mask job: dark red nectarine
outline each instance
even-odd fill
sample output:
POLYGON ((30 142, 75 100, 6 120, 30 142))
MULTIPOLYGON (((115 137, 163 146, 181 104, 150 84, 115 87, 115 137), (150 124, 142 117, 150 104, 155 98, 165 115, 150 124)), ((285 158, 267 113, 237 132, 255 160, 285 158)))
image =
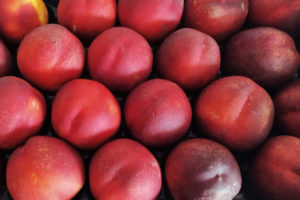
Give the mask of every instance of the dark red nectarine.
POLYGON ((299 80, 292 82, 287 85, 283 88, 274 96, 275 112, 275 120, 285 134, 288 134, 300 137, 300 80, 299 80))
POLYGON ((89 179, 91 191, 94 197, 98 200, 122 199, 139 200, 153 200, 158 196, 162 184, 160 167, 154 156, 142 145, 130 139, 118 139, 106 144, 97 151, 91 160, 89 172, 89 179))
POLYGON ((17 44, 21 41, 26 34, 32 30, 37 27, 48 23, 48 12, 43 0, 0 0, 0 34, 8 41, 17 44))
POLYGON ((266 26, 275 27, 285 31, 289 33, 294 36, 299 36, 300 32, 300 1, 298 0, 249 0, 249 21, 252 25, 257 26, 266 26))
POLYGON ((117 11, 116 4, 116 0, 60 0, 57 9, 57 14, 58 22, 65 26, 81 39, 89 41, 93 40, 96 36, 105 30, 111 27, 115 24, 117 11))
POLYGON ((153 57, 151 48, 147 41, 139 34, 131 29, 124 27, 115 27, 105 31, 94 40, 88 50, 88 67, 92 78, 104 84, 111 90, 121 92, 128 92, 143 81, 147 79, 152 69, 153 57))
POLYGON ((197 30, 189 28, 184 28, 176 31, 169 35, 161 44, 156 55, 156 65, 159 75, 178 84, 183 88, 187 90, 196 90, 200 89, 215 78, 219 72, 221 59, 220 52, 218 45, 213 38, 197 30))
POLYGON ((31 136, 36 134, 42 126, 45 118, 46 112, 46 103, 43 95, 24 80, 13 76, 5 76, 0 78, 0 145, 0 149, 9 149, 14 148, 19 145, 25 142, 25 140, 31 136))
POLYGON ((185 200, 189 199, 206 200, 210 199, 217 200, 231 200, 237 195, 241 187, 241 175, 239 167, 234 157, 227 148, 213 141, 205 139, 190 139, 182 142, 173 149, 169 155, 166 162, 165 173, 168 187, 174 199, 175 200, 185 200))
POLYGON ((135 139, 149 146, 160 147, 172 144, 184 136, 190 126, 192 115, 191 106, 185 93, 178 85, 170 81, 161 79, 153 79, 143 83, 135 88, 126 99, 124 112, 127 126, 130 130, 135 139))
POLYGON ((8 161, 6 172, 6 181, 9 192, 13 199, 20 200, 26 199, 37 200, 53 200, 72 199, 80 190, 83 186, 84 182, 84 164, 78 152, 65 142, 57 138, 45 136, 36 136, 29 139, 24 146, 21 147, 14 151, 8 161))
POLYGON ((295 75, 300 64, 300 56, 296 48, 294 40, 287 34, 275 28, 263 27, 246 30, 241 32, 240 32, 232 37, 226 45, 224 52, 224 56, 222 63, 221 71, 230 75, 240 75, 249 77, 262 86, 266 88, 275 88, 289 81, 295 75))
POLYGON ((298 200, 300 195, 300 139, 296 137, 290 136, 286 136, 282 135, 270 139, 260 150, 255 158, 252 166, 250 172, 250 177, 253 183, 261 194, 262 199, 277 200, 298 200))
POLYGON ((142 0, 138 1, 134 0, 119 0, 118 5, 118 15, 120 22, 122 26, 129 27, 142 34, 145 38, 151 42, 159 41, 169 34, 176 28, 180 21, 183 11, 184 4, 184 0, 142 0))
POLYGON ((192 0, 186 0, 185 5, 183 20, 185 26, 197 29, 211 36, 219 41, 225 40, 240 29, 244 23, 247 17, 249 4, 248 0, 192 0))
POLYGON ((83 149, 92 149, 97 147, 113 136, 119 128, 121 119, 121 113, 119 105, 112 93, 103 85, 95 81, 84 79, 76 79, 67 83, 60 89, 55 97, 52 107, 51 119, 54 130, 59 136, 65 139, 77 147, 83 149))
POLYGON ((80 76, 84 68, 85 56, 84 48, 79 39, 63 26, 56 24, 47 24, 39 27, 28 33, 22 41, 18 49, 17 56, 18 67, 23 76, 30 82, 42 89, 47 90, 51 90, 53 91, 58 89, 65 83, 80 76))
POLYGON ((246 151, 254 148, 263 142, 266 138, 273 124, 274 112, 274 106, 271 98, 266 91, 250 79, 242 76, 231 76, 219 79, 212 83, 201 92, 196 103, 196 108, 195 113, 197 122, 200 129, 203 130, 206 135, 215 140, 218 141, 233 150, 240 151, 246 151))

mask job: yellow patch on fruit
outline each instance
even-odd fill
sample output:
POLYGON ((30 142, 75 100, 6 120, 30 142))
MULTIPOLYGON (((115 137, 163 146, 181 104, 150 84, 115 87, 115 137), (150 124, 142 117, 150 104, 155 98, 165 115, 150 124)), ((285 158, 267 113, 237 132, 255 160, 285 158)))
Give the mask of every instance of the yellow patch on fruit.
POLYGON ((107 101, 109 112, 113 114, 117 113, 117 110, 113 102, 109 101, 107 101))
POLYGON ((37 99, 33 98, 30 98, 28 101, 27 105, 27 109, 29 112, 33 112, 40 111, 41 107, 40 103, 37 99))
POLYGON ((30 179, 30 180, 33 184, 37 184, 38 182, 38 177, 36 173, 32 173, 30 179))
POLYGON ((42 24, 46 24, 48 21, 48 12, 46 7, 43 1, 44 0, 28 0, 28 2, 32 4, 32 5, 36 11, 38 15, 39 19, 41 23, 42 24))

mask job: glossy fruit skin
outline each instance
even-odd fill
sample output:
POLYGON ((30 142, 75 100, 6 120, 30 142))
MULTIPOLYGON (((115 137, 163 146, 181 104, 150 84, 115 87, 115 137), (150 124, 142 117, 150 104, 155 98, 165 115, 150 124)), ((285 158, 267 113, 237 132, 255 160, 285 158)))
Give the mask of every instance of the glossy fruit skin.
POLYGON ((125 27, 114 27, 107 30, 98 36, 92 43, 88 51, 88 67, 92 78, 106 85, 110 90, 120 92, 127 92, 131 90, 139 84, 147 79, 152 69, 153 57, 152 49, 146 40, 139 34, 133 30, 125 27))
POLYGON ((231 152, 225 147, 213 141, 206 139, 188 139, 178 144, 171 152, 168 156, 166 163, 165 172, 168 187, 174 200, 197 199, 202 200, 212 199, 217 200, 231 200, 237 195, 241 187, 241 183, 242 181, 239 166, 231 152))
POLYGON ((126 124, 134 138, 147 146, 158 147, 164 147, 172 144, 177 141, 185 135, 191 123, 192 113, 191 106, 185 93, 178 85, 170 81, 161 79, 152 79, 141 84, 132 91, 126 99, 124 112, 126 124))
POLYGON ((298 80, 290 83, 285 86, 280 90, 277 93, 273 98, 275 107, 276 115, 275 119, 276 123, 280 126, 281 130, 286 134, 291 135, 298 137, 300 137, 300 131, 299 133, 300 125, 300 114, 299 110, 300 100, 300 80, 298 80))
POLYGON ((17 56, 17 61, 20 72, 27 80, 41 89, 45 90, 56 91, 65 83, 80 76, 83 70, 85 61, 85 53, 84 48, 79 39, 63 26, 56 24, 49 24, 38 27, 25 36, 18 49, 17 56))
POLYGON ((8 41, 15 44, 19 44, 25 35, 32 30, 37 27, 48 23, 48 12, 43 0, 0 0, 0 34, 8 41))
POLYGON ((245 151, 250 150, 256 147, 264 141, 269 133, 273 123, 274 113, 274 106, 271 98, 266 91, 250 79, 242 76, 231 76, 222 78, 212 83, 201 92, 196 103, 195 113, 197 124, 202 131, 209 137, 223 144, 232 150, 239 151, 245 151))
POLYGON ((156 65, 159 75, 164 78, 175 82, 186 90, 198 90, 202 88, 207 84, 216 78, 219 72, 221 59, 220 50, 218 45, 214 39, 203 33, 194 29, 188 28, 182 28, 170 34, 161 44, 156 54, 156 65))
POLYGON ((300 160, 299 156, 300 152, 300 139, 296 137, 283 135, 269 139, 259 151, 255 158, 250 171, 250 177, 253 183, 256 187, 259 193, 260 191, 262 199, 283 200, 281 199, 290 200, 295 200, 299 199, 300 191, 299 185, 300 185, 299 171, 300 165, 300 160))
POLYGON ((185 8, 183 18, 184 25, 188 27, 194 28, 205 33, 206 33, 218 41, 223 41, 227 39, 241 28, 245 21, 248 14, 248 10, 249 4, 248 0, 192 0, 186 0, 185 4, 185 8))
POLYGON ((282 30, 287 32, 294 37, 299 36, 300 32, 299 28, 300 24, 300 0, 272 0, 274 1, 266 0, 249 0, 249 16, 248 18, 251 25, 256 26, 266 26, 275 27, 282 30))
POLYGON ((119 104, 111 92, 103 85, 95 81, 84 79, 76 79, 67 83, 60 89, 55 97, 52 107, 51 119, 54 130, 58 135, 80 149, 94 149, 101 145, 115 134, 120 126, 121 118, 121 113, 119 104))
POLYGON ((26 144, 13 152, 8 162, 6 173, 8 190, 13 199, 20 200, 26 199, 39 200, 41 199, 46 200, 50 200, 72 199, 77 194, 84 184, 84 164, 78 152, 65 142, 57 138, 46 136, 36 136, 29 139, 26 144))
POLYGON ((105 30, 109 28, 114 26, 116 20, 117 10, 116 0, 60 0, 57 9, 57 14, 58 22, 66 27, 70 30, 76 35, 80 38, 87 41, 91 41, 99 34, 105 30))
POLYGON ((30 137, 34 135, 39 131, 43 124, 45 118, 46 112, 46 103, 43 95, 24 80, 14 76, 5 76, 0 78, 0 122, 0 149, 12 149, 20 145, 26 141, 30 137))
POLYGON ((89 174, 90 188, 93 195, 97 200, 116 199, 125 200, 129 199, 134 200, 155 200, 161 189, 162 180, 160 168, 158 163, 154 156, 143 146, 137 142, 130 139, 116 139, 106 144, 97 151, 93 157, 90 164, 89 174))
POLYGON ((0 37, 0 77, 8 75, 13 71, 13 60, 12 56, 10 52, 7 48, 3 41, 2 41, 0 37))
POLYGON ((139 1, 133 0, 119 0, 118 5, 118 15, 120 22, 122 26, 129 27, 133 29, 143 35, 148 41, 153 42, 157 42, 164 38, 176 28, 180 21, 183 12, 184 4, 184 0, 163 0, 165 1, 157 0, 143 0, 139 1))
POLYGON ((277 88, 292 79, 300 65, 300 56, 296 48, 294 40, 286 33, 274 28, 265 27, 261 27, 243 31, 233 36, 227 44, 225 48, 224 55, 221 71, 226 74, 247 76, 265 88, 277 88))

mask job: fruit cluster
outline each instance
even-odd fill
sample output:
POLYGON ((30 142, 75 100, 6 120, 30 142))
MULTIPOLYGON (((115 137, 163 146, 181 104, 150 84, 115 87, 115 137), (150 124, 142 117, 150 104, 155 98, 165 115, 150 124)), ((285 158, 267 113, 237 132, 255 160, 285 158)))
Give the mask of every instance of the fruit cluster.
POLYGON ((300 82, 297 76, 300 60, 300 55, 297 49, 300 33, 300 0, 97 0, 0 0, 0 195, 0 199, 31 200, 66 200, 70 199, 133 200, 173 199, 178 200, 252 200, 257 198, 271 200, 298 200, 300 195, 300 82))

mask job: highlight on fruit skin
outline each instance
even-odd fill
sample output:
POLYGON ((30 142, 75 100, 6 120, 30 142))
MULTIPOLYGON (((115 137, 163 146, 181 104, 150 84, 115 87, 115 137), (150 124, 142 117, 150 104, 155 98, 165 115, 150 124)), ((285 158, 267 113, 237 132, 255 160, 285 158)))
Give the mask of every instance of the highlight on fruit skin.
POLYGON ((48 12, 45 3, 41 0, 0 0, 0 33, 7 41, 18 45, 25 35, 32 30, 37 27, 48 23, 48 12))

